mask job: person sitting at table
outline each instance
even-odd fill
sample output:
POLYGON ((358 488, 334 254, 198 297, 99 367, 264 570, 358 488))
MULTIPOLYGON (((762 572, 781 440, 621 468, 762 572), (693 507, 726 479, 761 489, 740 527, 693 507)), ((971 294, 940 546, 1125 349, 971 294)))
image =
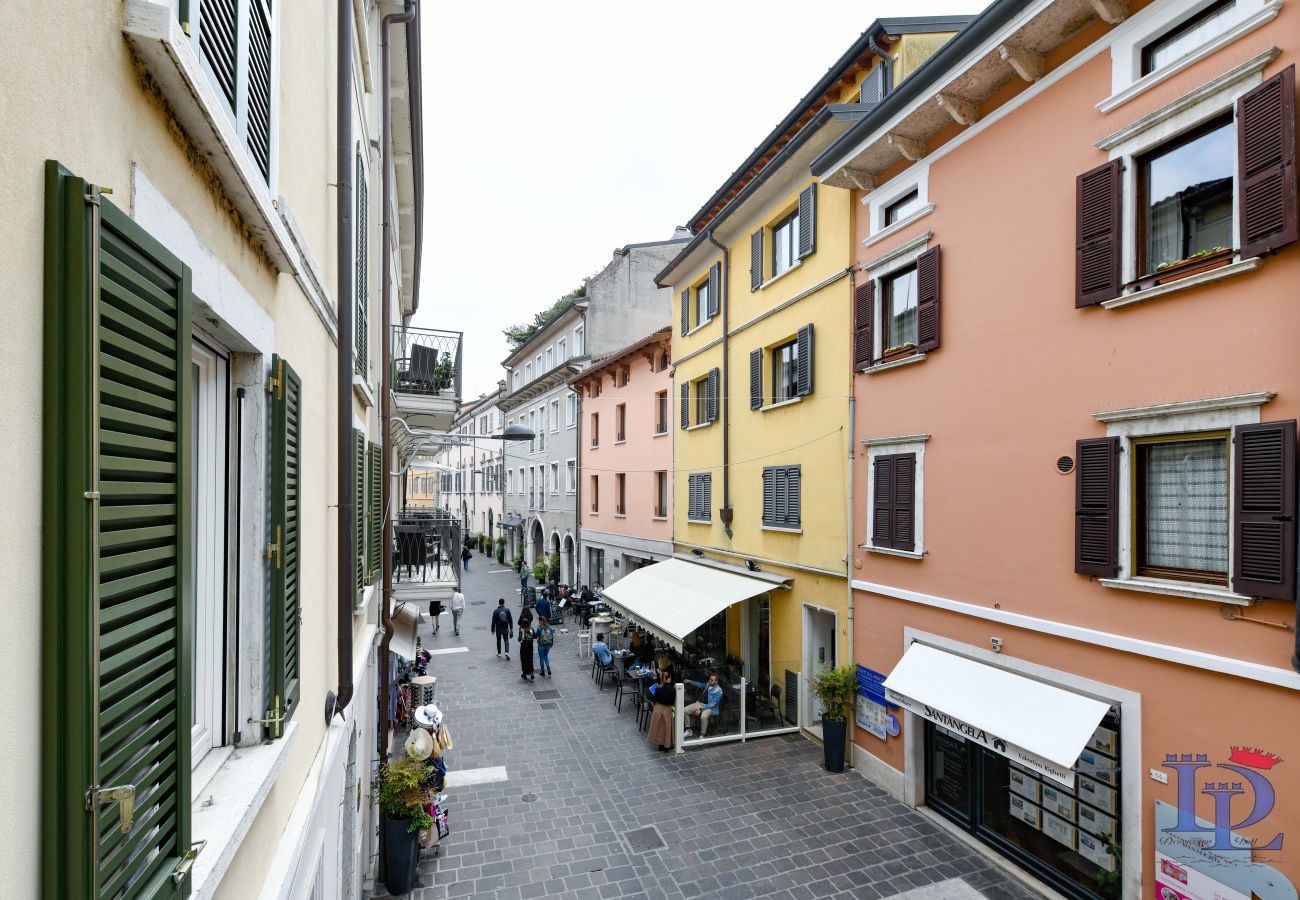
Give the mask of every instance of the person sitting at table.
POLYGON ((599 660, 601 665, 607 666, 612 664, 612 654, 608 646, 605 642, 603 634, 597 633, 591 647, 592 654, 599 660))
POLYGON ((639 645, 634 639, 633 644, 633 650, 638 660, 645 666, 649 666, 654 660, 655 649, 653 640, 648 633, 638 632, 640 639, 639 645))
MULTIPOLYGON (((698 700, 685 707, 684 711, 688 717, 699 717, 699 737, 706 737, 709 719, 719 713, 719 706, 724 694, 718 683, 718 676, 714 674, 709 676, 708 684, 698 681, 686 680, 687 684, 702 692, 702 700, 698 700)), ((691 735, 691 731, 687 730, 687 735, 691 735)))

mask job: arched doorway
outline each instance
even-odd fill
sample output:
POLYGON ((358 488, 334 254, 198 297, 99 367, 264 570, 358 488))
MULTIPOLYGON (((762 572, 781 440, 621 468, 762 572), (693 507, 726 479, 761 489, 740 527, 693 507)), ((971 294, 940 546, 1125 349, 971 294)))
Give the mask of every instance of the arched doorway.
POLYGON ((530 569, 535 567, 544 552, 545 542, 543 527, 540 519, 534 519, 530 528, 526 556, 530 569))
POLYGON ((487 533, 489 540, 494 540, 494 521, 493 510, 489 509, 487 512, 487 533))
POLYGON ((574 567, 575 563, 574 542, 571 534, 566 534, 563 542, 560 560, 561 581, 571 586, 578 584, 574 567))
MULTIPOLYGON (((556 559, 558 568, 558 563, 560 551, 560 538, 558 532, 553 532, 550 541, 550 546, 548 552, 548 560, 552 556, 556 559)), ((558 573, 557 578, 558 581, 558 573)))

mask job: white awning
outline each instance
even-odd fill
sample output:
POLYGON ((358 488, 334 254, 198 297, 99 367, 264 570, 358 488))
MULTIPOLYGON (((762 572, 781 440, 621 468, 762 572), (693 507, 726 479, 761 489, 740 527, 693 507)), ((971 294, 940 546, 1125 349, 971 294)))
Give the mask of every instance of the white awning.
POLYGON ((723 610, 732 605, 775 589, 781 585, 708 566, 674 558, 635 570, 604 589, 603 598, 608 604, 680 651, 685 637, 723 610))
POLYGON ((915 642, 883 683, 888 701, 1072 788, 1075 780, 1071 770, 1109 708, 1107 703, 915 642))

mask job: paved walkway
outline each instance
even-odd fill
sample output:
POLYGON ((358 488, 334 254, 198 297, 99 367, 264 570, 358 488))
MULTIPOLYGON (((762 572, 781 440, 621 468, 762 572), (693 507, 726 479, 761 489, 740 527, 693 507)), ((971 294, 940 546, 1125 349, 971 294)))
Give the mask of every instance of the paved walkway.
POLYGON ((516 653, 509 662, 496 658, 487 622, 499 596, 518 614, 518 582, 514 574, 476 554, 464 581, 468 602, 459 639, 452 634, 449 613, 444 613, 441 633, 424 641, 433 651, 467 647, 469 652, 435 653, 431 670, 438 676, 437 699, 452 733, 455 748, 448 753, 449 780, 469 778, 479 783, 448 786, 450 834, 437 857, 425 850, 419 886, 407 897, 422 900, 486 896, 501 900, 549 897, 681 900, 688 898, 885 898, 908 893, 908 900, 1033 900, 1038 897, 942 829, 856 774, 829 775, 821 766, 821 747, 797 734, 703 748, 680 755, 659 753, 638 731, 629 703, 618 714, 610 691, 601 695, 576 656, 576 628, 558 636, 552 652, 553 678, 521 681, 516 653), (625 832, 653 826, 666 846, 639 852, 625 843, 625 832), (558 690, 558 699, 534 694, 558 690))

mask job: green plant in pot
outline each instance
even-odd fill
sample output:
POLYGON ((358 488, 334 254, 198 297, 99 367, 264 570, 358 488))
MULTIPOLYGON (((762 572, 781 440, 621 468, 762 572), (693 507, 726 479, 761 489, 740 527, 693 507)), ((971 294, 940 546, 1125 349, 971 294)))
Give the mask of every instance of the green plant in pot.
POLYGON ((500 536, 495 539, 495 554, 498 562, 503 564, 506 544, 506 540, 504 536, 500 536))
POLYGON ((385 883, 390 894, 401 894, 410 890, 415 878, 418 859, 418 838, 421 830, 433 827, 433 821, 427 810, 429 796, 426 786, 428 767, 426 763, 404 756, 380 767, 378 799, 384 830, 385 883))
POLYGON ((539 560, 534 566, 532 570, 532 577, 540 584, 545 584, 548 579, 549 568, 545 560, 539 560))
POLYGON ((523 562, 523 552, 518 550, 512 559, 512 567, 517 573, 523 562))
POLYGON ((823 745, 825 766, 828 771, 839 773, 844 770, 848 719, 857 685, 855 668, 851 663, 820 672, 811 681, 815 696, 822 708, 823 745))
POLYGON ((556 553, 552 553, 546 557, 547 571, 547 581, 558 581, 559 571, 559 555, 556 553))

